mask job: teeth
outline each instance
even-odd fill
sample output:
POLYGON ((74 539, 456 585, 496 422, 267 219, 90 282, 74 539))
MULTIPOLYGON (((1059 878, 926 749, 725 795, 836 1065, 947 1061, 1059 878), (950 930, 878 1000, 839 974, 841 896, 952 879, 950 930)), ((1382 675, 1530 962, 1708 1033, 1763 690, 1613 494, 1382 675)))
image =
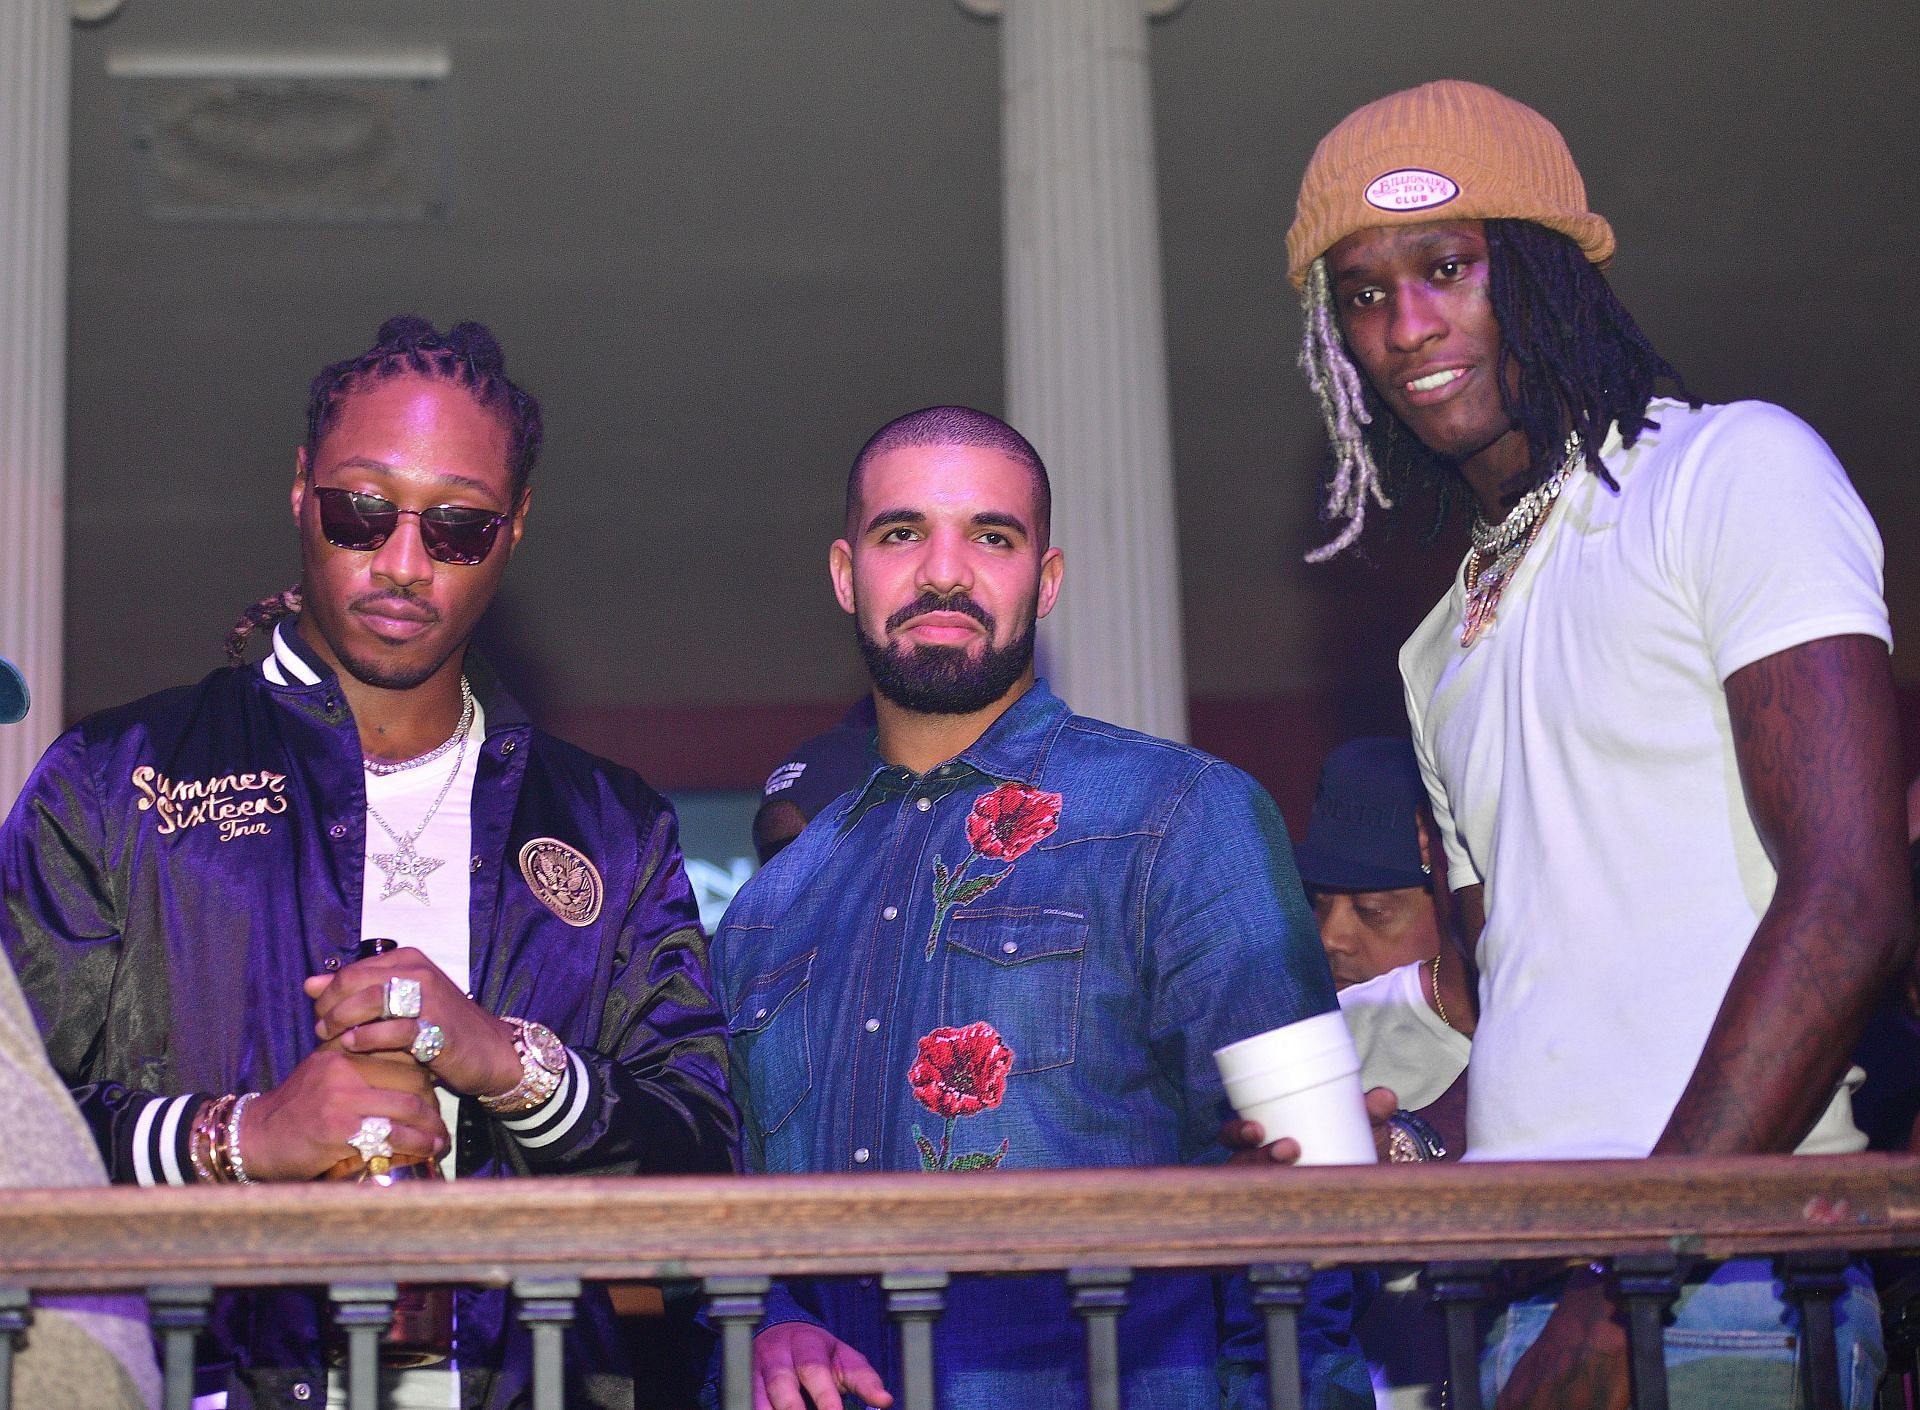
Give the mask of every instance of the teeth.
POLYGON ((1414 392, 1421 392, 1437 389, 1464 375, 1464 369, 1446 369, 1412 381, 1407 384, 1408 390, 1414 392))

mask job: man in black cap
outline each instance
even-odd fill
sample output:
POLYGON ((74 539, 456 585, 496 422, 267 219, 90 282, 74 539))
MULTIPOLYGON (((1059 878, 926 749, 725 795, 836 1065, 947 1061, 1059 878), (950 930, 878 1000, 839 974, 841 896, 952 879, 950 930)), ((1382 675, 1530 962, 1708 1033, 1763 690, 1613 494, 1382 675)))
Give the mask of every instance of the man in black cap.
MULTIPOLYGON (((1323 764, 1308 832, 1296 855, 1358 1054, 1363 1086, 1391 1088, 1403 1108, 1388 1120, 1389 1155, 1396 1160, 1458 1159, 1465 1145, 1465 1073, 1475 1012, 1471 971, 1456 936, 1441 855, 1410 740, 1378 736, 1353 739, 1332 750, 1323 764)), ((1355 1325, 1381 1406, 1420 1407, 1440 1403, 1447 1358, 1439 1326, 1412 1270, 1390 1274, 1355 1325)))
POLYGON ((800 835, 811 819, 842 793, 862 783, 882 762, 876 750, 876 713, 871 694, 859 699, 833 727, 798 744, 771 773, 763 786, 763 796, 753 822, 753 842, 762 866, 800 835))

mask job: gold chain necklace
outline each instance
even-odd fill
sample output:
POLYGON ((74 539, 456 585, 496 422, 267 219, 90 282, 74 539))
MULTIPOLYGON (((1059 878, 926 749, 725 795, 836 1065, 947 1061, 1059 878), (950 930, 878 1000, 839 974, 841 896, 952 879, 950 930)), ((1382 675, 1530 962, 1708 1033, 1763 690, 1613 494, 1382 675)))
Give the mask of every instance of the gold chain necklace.
POLYGON ((1532 489, 1496 525, 1477 515, 1472 528, 1472 544, 1465 567, 1467 594, 1460 639, 1462 648, 1471 647, 1493 625, 1499 600, 1539 533, 1559 493, 1582 460, 1581 443, 1577 435, 1569 435, 1560 467, 1547 479, 1532 489))

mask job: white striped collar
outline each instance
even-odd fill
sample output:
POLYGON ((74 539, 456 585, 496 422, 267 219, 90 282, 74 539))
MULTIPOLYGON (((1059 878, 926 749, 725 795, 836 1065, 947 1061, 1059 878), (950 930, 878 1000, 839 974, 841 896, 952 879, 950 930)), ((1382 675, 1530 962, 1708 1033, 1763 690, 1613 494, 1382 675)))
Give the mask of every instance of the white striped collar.
POLYGON ((270 684, 281 686, 318 684, 321 678, 285 637, 286 624, 284 620, 275 625, 272 650, 261 662, 262 673, 270 684))

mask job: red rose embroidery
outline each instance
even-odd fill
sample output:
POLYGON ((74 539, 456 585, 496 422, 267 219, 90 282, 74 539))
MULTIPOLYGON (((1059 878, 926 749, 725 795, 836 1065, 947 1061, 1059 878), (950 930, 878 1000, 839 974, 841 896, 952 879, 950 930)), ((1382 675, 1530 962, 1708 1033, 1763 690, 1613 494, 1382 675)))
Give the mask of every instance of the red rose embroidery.
POLYGON ((983 856, 1012 863, 1057 829, 1062 800, 1061 794, 1044 792, 1024 784, 1008 782, 977 799, 967 820, 967 836, 974 851, 983 856))
POLYGON ((1005 1095, 1006 1081, 1014 1056, 991 1025, 979 1021, 962 1027, 937 1029, 919 1039, 918 1058, 907 1074, 916 1098, 935 1114, 947 1118, 973 1115, 1000 1105, 1005 1095))
POLYGON ((919 1039, 917 1058, 906 1076, 916 1098, 946 1123, 938 1147, 915 1126, 913 1134, 923 1171, 968 1171, 997 1168, 1008 1152, 1008 1141, 1004 1138, 996 1151, 951 1154, 955 1119, 999 1107, 1004 1098, 1014 1055, 990 1023, 976 1022, 960 1027, 940 1027, 919 1039))
POLYGON ((1014 862, 1057 829, 1064 795, 1045 792, 1024 783, 1006 782, 976 799, 965 823, 971 850, 959 866, 950 871, 938 855, 934 860, 934 893, 936 908, 925 954, 930 961, 936 951, 942 926, 953 907, 967 904, 996 887, 1010 874, 1014 862), (965 873, 980 858, 1006 863, 1000 872, 968 878, 965 873))

